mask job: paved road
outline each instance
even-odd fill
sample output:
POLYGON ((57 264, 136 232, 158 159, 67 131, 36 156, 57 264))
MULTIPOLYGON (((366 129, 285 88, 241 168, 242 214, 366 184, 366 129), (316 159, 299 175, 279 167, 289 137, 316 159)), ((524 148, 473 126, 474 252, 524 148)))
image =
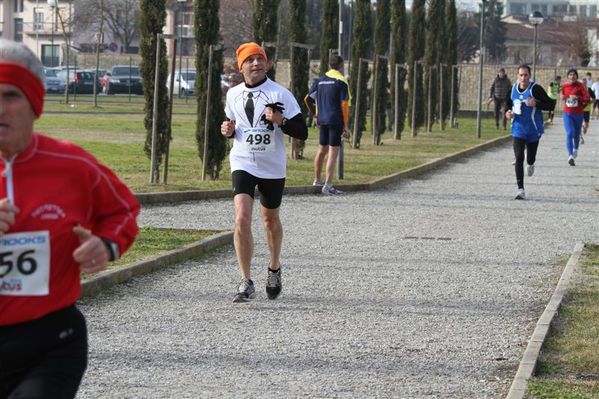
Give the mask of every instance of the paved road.
MULTIPOLYGON (((539 148, 536 175, 525 180, 529 201, 513 201, 516 189, 510 145, 487 151, 428 174, 376 192, 351 193, 343 197, 293 196, 285 198, 282 211, 285 229, 284 251, 284 292, 278 301, 268 301, 264 292, 267 250, 260 223, 255 224, 256 251, 253 272, 260 294, 252 304, 232 304, 238 276, 234 250, 225 249, 205 259, 189 262, 136 280, 81 303, 90 327, 90 364, 78 398, 296 398, 502 398, 506 394, 529 337, 561 272, 559 258, 570 253, 577 241, 597 241, 597 225, 599 129, 589 134, 574 168, 567 165, 561 124, 546 133, 539 148)), ((142 225, 228 229, 233 225, 233 208, 230 200, 215 200, 169 207, 144 208, 140 221, 142 225)))

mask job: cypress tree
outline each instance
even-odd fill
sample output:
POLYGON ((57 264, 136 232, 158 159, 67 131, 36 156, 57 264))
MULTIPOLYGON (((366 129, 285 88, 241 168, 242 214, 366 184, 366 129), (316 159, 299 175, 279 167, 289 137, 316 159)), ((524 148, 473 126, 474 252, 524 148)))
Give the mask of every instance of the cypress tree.
MULTIPOLYGON (((425 0, 414 0, 412 4, 412 12, 409 35, 408 58, 408 120, 412 126, 413 121, 416 129, 422 126, 424 122, 424 102, 425 96, 423 93, 422 68, 421 64, 414 65, 416 61, 421 61, 424 55, 424 43, 421 39, 422 26, 425 26, 425 0), (416 84, 414 84, 414 77, 416 77, 416 84), (414 107, 413 104, 414 93, 415 96, 414 107), (414 113, 414 120, 412 120, 412 113, 414 113)), ((413 135, 418 134, 414 130, 413 135)))
MULTIPOLYGON (((142 78, 145 101, 145 109, 144 126, 146 130, 146 139, 144 145, 144 152, 151 159, 152 145, 152 133, 154 101, 157 34, 162 33, 165 24, 166 16, 165 0, 140 0, 140 50, 141 54, 140 73, 142 78)), ((157 169, 152 173, 158 180, 159 174, 159 166, 166 151, 167 143, 170 137, 170 120, 168 112, 169 104, 166 82, 168 71, 165 40, 161 39, 161 46, 159 56, 158 95, 156 137, 156 152, 155 156, 157 169)))
POLYGON ((338 0, 324 0, 321 29, 320 50, 320 74, 323 75, 329 70, 329 49, 337 49, 338 39, 338 28, 339 22, 338 15, 339 11, 338 4, 338 0))
POLYGON ((398 93, 395 93, 395 64, 404 64, 406 61, 405 53, 406 43, 406 15, 405 0, 392 0, 391 7, 391 17, 392 47, 390 60, 391 74, 391 110, 390 117, 396 128, 396 134, 395 139, 400 139, 404 127, 407 102, 404 86, 405 85, 406 71, 405 67, 399 68, 398 93), (396 94, 398 97, 398 109, 396 116, 395 103, 396 94))
POLYGON ((355 95, 352 101, 350 121, 353 125, 353 130, 355 147, 359 149, 362 133, 365 129, 367 108, 368 104, 367 86, 369 77, 368 64, 363 62, 362 69, 362 73, 360 77, 360 87, 358 87, 358 75, 360 58, 367 59, 372 35, 371 18, 371 5, 370 0, 356 0, 355 7, 355 15, 353 23, 353 27, 354 39, 352 45, 352 61, 350 83, 350 88, 355 88, 353 91, 355 95), (357 127, 354 123, 354 116, 357 111, 358 115, 358 120, 357 127), (359 103, 359 110, 355 108, 358 101, 357 96, 360 96, 359 103))
POLYGON ((430 0, 429 5, 426 23, 426 34, 424 64, 424 95, 427 100, 424 105, 425 109, 426 121, 430 121, 431 125, 426 127, 429 132, 435 119, 437 106, 439 101, 439 77, 439 73, 441 57, 440 51, 444 22, 443 18, 444 10, 443 0, 430 0), (429 103, 430 105, 430 111, 431 115, 429 115, 429 103))
POLYGON ((373 84, 373 93, 372 97, 374 101, 371 111, 373 115, 373 120, 374 124, 373 131, 373 138, 375 146, 380 144, 380 136, 386 131, 386 111, 388 104, 388 88, 389 84, 388 77, 388 64, 387 59, 378 56, 388 56, 390 33, 390 22, 389 18, 390 12, 390 4, 389 0, 378 0, 376 7, 375 42, 375 54, 374 65, 376 69, 375 74, 376 80, 373 84))
MULTIPOLYGON (((252 18, 252 23, 254 40, 256 43, 261 45, 266 42, 275 43, 277 42, 278 30, 278 9, 280 0, 255 0, 252 18)), ((270 46, 264 46, 266 51, 269 62, 273 63, 276 57, 276 53, 277 49, 270 46)), ((276 73, 274 63, 266 75, 274 81, 276 73)))
MULTIPOLYGON (((448 65, 447 69, 450 73, 447 74, 446 85, 447 89, 444 91, 445 97, 443 101, 448 105, 444 107, 442 117, 445 121, 449 115, 451 104, 451 84, 453 76, 454 87, 453 106, 454 112, 457 112, 458 106, 458 98, 457 69, 452 67, 458 63, 458 54, 457 50, 458 44, 457 12, 455 2, 455 0, 447 0, 445 7, 445 28, 443 40, 444 46, 442 45, 444 58, 442 62, 448 65)), ((452 125, 453 127, 453 121, 450 121, 452 125)))
MULTIPOLYGON (((303 100, 308 90, 309 78, 309 66, 308 53, 307 49, 296 47, 291 48, 291 73, 292 77, 291 86, 291 90, 302 110, 303 117, 306 117, 308 111, 303 100)), ((306 28, 305 24, 306 14, 306 0, 290 0, 290 8, 288 24, 289 24, 289 36, 290 42, 301 43, 305 43, 306 39, 306 28)), ((303 150, 305 146, 305 141, 293 138, 292 140, 293 154, 295 159, 303 159, 303 150)))
POLYGON ((199 157, 203 160, 204 146, 204 136, 208 133, 208 142, 206 168, 206 175, 213 179, 217 179, 222 168, 222 164, 226 154, 226 140, 220 133, 220 125, 225 118, 223 106, 222 93, 220 87, 220 78, 223 68, 223 59, 222 50, 213 50, 210 98, 207 98, 208 88, 209 50, 210 45, 216 46, 219 42, 219 0, 196 0, 194 4, 194 23, 196 46, 196 81, 197 111, 196 138, 199 157), (207 133, 205 130, 206 101, 210 102, 207 133))

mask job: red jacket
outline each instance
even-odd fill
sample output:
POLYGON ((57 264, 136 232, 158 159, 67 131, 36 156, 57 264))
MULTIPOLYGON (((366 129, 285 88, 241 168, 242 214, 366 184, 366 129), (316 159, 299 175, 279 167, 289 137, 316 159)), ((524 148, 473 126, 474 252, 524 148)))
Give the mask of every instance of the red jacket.
POLYGON ((565 83, 562 87, 562 94, 565 102, 563 111, 572 114, 583 114, 585 105, 591 102, 587 87, 579 81, 572 82, 570 81, 565 83), (574 107, 569 106, 567 101, 570 95, 574 95, 578 97, 577 101, 577 105, 574 107))
POLYGON ((133 242, 138 231, 136 220, 141 206, 129 189, 118 179, 114 173, 81 148, 70 143, 60 141, 34 133, 31 144, 13 160, 11 168, 9 161, 0 162, 0 198, 10 198, 12 185, 14 204, 21 210, 16 216, 15 223, 4 236, 0 236, 0 325, 9 325, 33 320, 71 305, 77 301, 81 294, 79 265, 73 258, 73 251, 81 244, 71 229, 79 224, 91 230, 93 234, 111 240, 117 244, 122 255, 133 242), (39 283, 47 289, 46 295, 39 291, 31 295, 23 295, 23 286, 32 287, 22 282, 33 275, 42 276, 40 265, 49 263, 49 282, 39 283), (49 239, 49 256, 42 256, 44 248, 26 251, 26 247, 15 248, 19 241, 44 242, 46 235, 49 239), (33 231, 30 236, 10 240, 10 234, 33 231), (30 275, 14 275, 19 265, 30 275), (13 272, 12 278, 6 275, 11 263, 13 272), (30 271, 35 267, 35 273, 30 271))

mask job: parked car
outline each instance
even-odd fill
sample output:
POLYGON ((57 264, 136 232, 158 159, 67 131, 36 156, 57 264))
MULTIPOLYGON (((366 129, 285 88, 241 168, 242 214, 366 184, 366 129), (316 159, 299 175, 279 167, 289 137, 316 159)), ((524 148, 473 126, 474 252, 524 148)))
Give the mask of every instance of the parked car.
MULTIPOLYGON (((94 84, 96 84, 96 88, 97 92, 101 91, 99 81, 95 80, 94 77, 95 69, 93 72, 89 70, 69 69, 69 80, 68 78, 69 93, 86 94, 92 94, 94 90, 94 84)), ((65 82, 66 82, 67 70, 58 71, 57 76, 65 82)))
POLYGON ((142 78, 141 78, 138 66, 120 65, 115 65, 106 74, 103 80, 103 89, 106 94, 124 93, 143 94, 142 78))
POLYGON ((46 93, 64 93, 65 85, 65 81, 61 79, 57 76, 59 70, 55 68, 44 68, 45 80, 45 87, 46 93))
MULTIPOLYGON (((194 95, 195 91, 195 87, 196 69, 184 69, 180 71, 176 69, 174 75, 173 91, 180 97, 185 97, 189 96, 194 95)), ((167 79, 167 88, 171 89, 170 88, 170 73, 167 79)))

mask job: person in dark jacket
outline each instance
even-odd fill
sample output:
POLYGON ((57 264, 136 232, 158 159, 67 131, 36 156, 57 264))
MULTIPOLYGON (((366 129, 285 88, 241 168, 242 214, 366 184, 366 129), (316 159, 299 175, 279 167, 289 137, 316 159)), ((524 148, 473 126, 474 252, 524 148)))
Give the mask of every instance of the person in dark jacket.
POLYGON ((496 129, 499 129, 499 119, 503 114, 503 130, 506 130, 507 120, 505 116, 505 112, 507 109, 507 102, 510 96, 512 84, 510 80, 507 76, 504 68, 500 68, 497 75, 491 84, 489 98, 489 103, 494 101, 494 109, 496 129))

